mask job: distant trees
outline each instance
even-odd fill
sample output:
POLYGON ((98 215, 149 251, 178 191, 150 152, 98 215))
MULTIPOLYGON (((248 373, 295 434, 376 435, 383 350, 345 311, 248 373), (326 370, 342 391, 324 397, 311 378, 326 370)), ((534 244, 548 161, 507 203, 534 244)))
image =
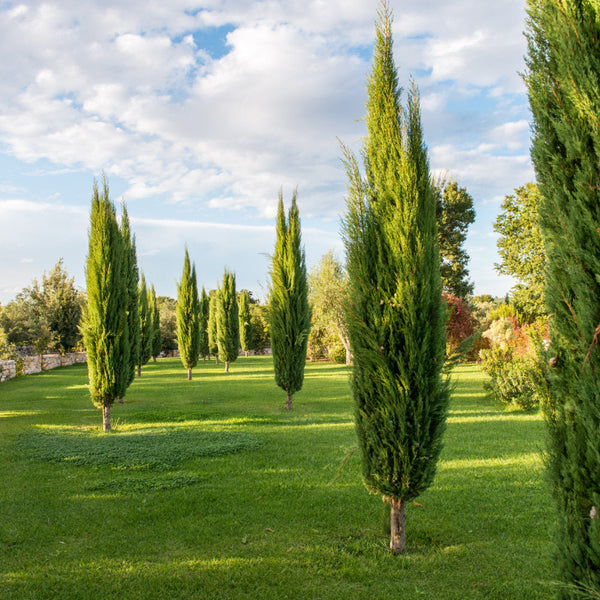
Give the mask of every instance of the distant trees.
POLYGON ((240 344, 241 348, 245 353, 247 357, 249 352, 252 348, 252 328, 250 310, 250 302, 249 295, 247 290, 242 290, 240 294, 239 303, 239 322, 240 344))
POLYGON ((598 44, 600 37, 600 6, 596 0, 528 0, 528 51, 526 80, 533 119, 532 156, 540 192, 540 225, 546 251, 545 299, 550 321, 550 351, 552 356, 545 407, 549 436, 547 459, 558 516, 556 565, 562 584, 557 590, 558 597, 565 599, 600 597, 600 389, 598 375, 600 371, 600 211, 600 189, 598 177, 600 158, 600 97, 599 93, 600 59, 598 44))
POLYGON ((162 346, 160 316, 154 284, 152 286, 149 295, 149 308, 152 320, 152 334, 151 355, 154 361, 156 361, 156 357, 160 355, 162 346))
POLYGON ((292 410, 293 394, 302 389, 311 319, 311 312, 308 300, 308 284, 304 250, 301 246, 301 231, 299 213, 294 192, 287 220, 285 214, 282 194, 280 191, 276 224, 276 240, 271 269, 271 283, 269 297, 270 306, 269 310, 271 342, 276 384, 286 392, 286 410, 292 410))
POLYGON ((222 285, 216 295, 216 315, 217 335, 218 355, 219 359, 225 363, 225 372, 229 372, 230 363, 234 362, 238 357, 240 344, 239 321, 239 313, 237 299, 235 275, 226 269, 224 273, 222 285))
POLYGON ((418 92, 413 84, 409 92, 406 111, 400 105, 400 91, 393 59, 391 16, 387 3, 383 1, 376 27, 376 40, 372 71, 368 79, 367 132, 364 147, 366 182, 362 176, 355 157, 345 149, 348 184, 347 210, 343 224, 350 292, 347 314, 348 329, 354 360, 352 379, 356 426, 362 458, 363 481, 370 491, 381 495, 391 506, 391 550, 395 553, 405 552, 405 505, 426 489, 432 482, 441 448, 449 395, 448 387, 441 375, 445 349, 445 308, 441 296, 440 261, 437 245, 436 203, 431 188, 428 160, 422 137, 418 92))
POLYGON ((177 332, 178 346, 181 360, 184 366, 188 371, 188 380, 192 380, 192 370, 198 362, 200 337, 199 328, 199 300, 195 267, 191 265, 188 251, 186 247, 182 277, 178 287, 178 293, 176 313, 177 319, 177 332))
POLYGON ((162 350, 166 352, 172 351, 177 349, 177 330, 176 307, 176 300, 166 296, 158 296, 157 301, 159 313, 160 327, 160 331, 162 343, 162 350))
POLYGON ((94 182, 90 222, 89 245, 86 267, 87 299, 82 322, 82 329, 87 356, 90 395, 94 404, 102 409, 104 431, 110 431, 111 425, 110 411, 115 399, 122 397, 122 379, 125 372, 123 350, 128 345, 123 343, 123 336, 127 334, 127 298, 122 266, 125 253, 124 243, 117 223, 114 206, 110 200, 107 180, 104 179, 102 193, 98 188, 98 184, 94 182))
POLYGON ((31 286, 23 289, 15 299, 0 309, 0 325, 5 331, 8 343, 19 346, 36 346, 43 351, 50 347, 62 353, 70 352, 79 344, 81 337, 79 330, 80 319, 85 297, 74 285, 74 279, 69 277, 63 266, 62 257, 49 272, 43 274, 41 283, 34 279, 31 286))
POLYGON ((514 195, 507 195, 502 203, 501 210, 494 224, 494 231, 500 234, 497 243, 499 253, 502 259, 501 263, 495 265, 496 270, 502 274, 512 276, 520 282, 511 290, 511 302, 520 313, 530 322, 546 313, 544 297, 544 285, 546 262, 546 254, 538 215, 541 199, 537 185, 533 183, 529 183, 524 186, 517 188, 514 195))
POLYGON ((138 293, 139 338, 140 338, 139 346, 138 361, 137 365, 138 369, 138 378, 142 373, 142 368, 149 360, 152 355, 153 342, 155 334, 153 318, 153 315, 150 309, 149 298, 149 294, 143 273, 141 276, 138 293))
POLYGON ((208 325, 210 309, 210 303, 209 298, 203 285, 200 297, 200 314, 199 329, 200 333, 199 352, 204 361, 210 354, 208 330, 208 325))
POLYGON ((217 319, 218 295, 218 290, 211 290, 209 294, 209 314, 207 330, 208 332, 208 336, 209 354, 215 357, 217 366, 219 361, 218 350, 218 342, 217 319))
POLYGON ((464 248, 468 227, 475 221, 475 214, 472 197, 467 193, 466 188, 460 187, 455 181, 447 180, 433 186, 433 191, 436 201, 436 215, 438 226, 438 232, 437 236, 441 263, 440 270, 443 291, 464 300, 473 293, 473 284, 468 279, 469 274, 468 267, 469 256, 464 248))

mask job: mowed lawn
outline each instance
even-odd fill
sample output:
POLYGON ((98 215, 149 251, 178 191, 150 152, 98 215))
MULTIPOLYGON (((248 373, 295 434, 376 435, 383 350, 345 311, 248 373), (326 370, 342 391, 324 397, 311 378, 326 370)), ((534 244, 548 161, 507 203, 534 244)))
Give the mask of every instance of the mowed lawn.
POLYGON ((544 444, 544 424, 539 414, 506 413, 482 392, 483 376, 477 366, 460 366, 453 375, 455 384, 444 448, 434 485, 407 509, 408 554, 396 557, 389 554, 383 502, 362 486, 346 366, 307 363, 304 389, 294 397, 294 411, 284 411, 285 394, 274 385, 270 357, 240 357, 227 375, 213 363, 199 364, 190 383, 178 359, 164 359, 148 364, 129 390, 124 404, 113 405, 113 433, 101 434, 101 414, 88 400, 86 366, 73 366, 0 384, 0 599, 96 599, 370 599, 544 599, 552 596, 552 503, 545 479, 541 455, 544 444))

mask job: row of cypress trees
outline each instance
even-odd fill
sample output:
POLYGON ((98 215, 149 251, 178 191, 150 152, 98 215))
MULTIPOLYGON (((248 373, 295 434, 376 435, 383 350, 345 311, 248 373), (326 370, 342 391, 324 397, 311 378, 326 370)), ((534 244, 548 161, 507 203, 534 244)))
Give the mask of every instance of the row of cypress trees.
POLYGON ((120 225, 117 220, 115 207, 110 199, 107 179, 103 177, 102 191, 94 181, 91 210, 88 252, 86 263, 87 302, 84 307, 81 325, 83 339, 87 352, 89 386, 92 402, 102 410, 104 431, 110 431, 111 425, 110 410, 115 400, 122 401, 128 388, 134 380, 136 367, 140 376, 142 366, 147 363, 150 357, 160 352, 160 332, 158 311, 154 287, 148 292, 144 276, 139 280, 135 239, 131 234, 129 218, 124 205, 120 225))

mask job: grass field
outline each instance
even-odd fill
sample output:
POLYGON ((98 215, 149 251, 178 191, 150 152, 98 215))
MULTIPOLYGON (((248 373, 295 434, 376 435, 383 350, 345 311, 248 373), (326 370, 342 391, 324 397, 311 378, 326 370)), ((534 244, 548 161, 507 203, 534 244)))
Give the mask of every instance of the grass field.
POLYGON ((199 364, 190 383, 179 361, 168 358, 148 365, 130 389, 124 404, 113 406, 113 434, 100 434, 101 416, 86 394, 86 366, 74 366, 10 381, 0 385, 0 599, 36 599, 312 599, 544 599, 552 596, 551 535, 553 512, 540 456, 544 434, 540 415, 505 412, 482 392, 483 376, 475 365, 457 368, 445 444, 434 485, 407 510, 407 555, 393 556, 388 552, 381 499, 366 493, 360 478, 360 460, 357 452, 344 461, 356 446, 347 367, 328 364, 307 364, 304 390, 295 396, 293 412, 284 411, 285 396, 274 384, 269 357, 239 358, 228 375, 213 363, 199 364))

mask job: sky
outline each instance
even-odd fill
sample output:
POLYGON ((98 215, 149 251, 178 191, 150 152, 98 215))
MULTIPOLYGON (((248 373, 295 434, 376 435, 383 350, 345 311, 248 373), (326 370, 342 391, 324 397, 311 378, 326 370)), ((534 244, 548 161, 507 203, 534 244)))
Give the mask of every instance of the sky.
MULTIPOLYGON (((330 248, 343 260, 340 220, 345 208, 346 182, 339 141, 360 152, 364 135, 366 83, 371 64, 378 2, 371 0, 63 0, 0 2, 0 303, 6 303, 61 259, 78 287, 84 289, 92 184, 105 174, 118 212, 125 201, 136 240, 139 266, 158 294, 175 297, 186 245, 197 270, 199 285, 211 290, 219 284, 225 268, 235 271, 238 289, 249 288, 258 299, 266 297, 269 280, 269 257, 275 241, 275 214, 280 191, 287 209, 296 189, 308 269, 330 248)), ((493 270, 498 258, 493 224, 505 196, 535 178, 529 156, 530 118, 526 91, 520 75, 525 67, 525 0, 392 0, 394 52, 401 87, 407 89, 413 77, 420 91, 422 122, 432 173, 453 178, 472 195, 477 215, 466 242, 475 294, 505 295, 515 282, 493 270)))

